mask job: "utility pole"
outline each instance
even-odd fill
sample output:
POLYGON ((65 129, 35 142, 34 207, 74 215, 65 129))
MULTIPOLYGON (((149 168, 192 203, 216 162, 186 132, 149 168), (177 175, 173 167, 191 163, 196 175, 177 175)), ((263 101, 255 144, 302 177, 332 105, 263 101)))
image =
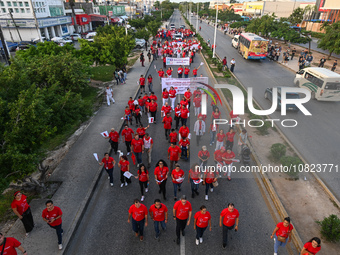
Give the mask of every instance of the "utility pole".
POLYGON ((199 15, 198 17, 199 6, 199 2, 197 2, 197 15, 196 28, 196 32, 197 34, 199 30, 198 27, 198 21, 199 15))
MULTIPOLYGON (((38 33, 38 35, 40 42, 43 42, 41 35, 41 34, 38 22, 37 20, 35 11, 34 6, 32 0, 30 0, 30 3, 32 7, 33 16, 35 21, 36 28, 38 33)), ((74 22, 76 22, 75 19, 74 22)))
POLYGON ((16 24, 11 11, 9 12, 14 25, 17 31, 20 41, 22 41, 22 39, 18 29, 18 26, 16 24))
POLYGON ((6 42, 4 38, 1 25, 0 26, 0 39, 2 43, 4 53, 6 62, 9 66, 11 64, 10 61, 9 53, 6 42))
POLYGON ((216 55, 215 51, 216 53, 216 40, 217 28, 218 12, 219 3, 217 0, 216 11, 216 17, 215 24, 214 39, 214 43, 213 54, 213 58, 216 58, 215 53, 216 55))
POLYGON ((192 4, 190 1, 189 6, 189 24, 191 24, 191 13, 192 9, 191 11, 192 4))

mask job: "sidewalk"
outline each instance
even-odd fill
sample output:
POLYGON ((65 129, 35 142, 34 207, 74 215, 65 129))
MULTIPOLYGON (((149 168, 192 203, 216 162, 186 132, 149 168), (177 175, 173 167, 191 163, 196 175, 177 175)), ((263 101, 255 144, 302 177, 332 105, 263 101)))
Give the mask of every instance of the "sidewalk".
MULTIPOLYGON (((146 60, 144 68, 138 59, 128 73, 126 84, 113 87, 114 98, 116 103, 108 107, 105 99, 104 104, 92 118, 90 123, 67 153, 48 181, 53 182, 61 182, 61 185, 52 198, 54 205, 60 207, 63 212, 63 251, 58 251, 57 236, 55 230, 51 228, 42 220, 41 215, 47 199, 34 199, 30 204, 35 223, 35 228, 27 238, 24 237, 25 233, 23 225, 20 220, 17 220, 10 230, 6 234, 6 236, 18 239, 28 254, 41 255, 45 255, 64 254, 68 243, 74 233, 78 223, 87 207, 88 202, 97 183, 103 171, 94 158, 93 153, 97 153, 100 161, 103 157, 104 153, 109 151, 110 147, 108 140, 104 138, 99 134, 107 129, 108 133, 113 126, 118 132, 122 126, 122 122, 123 110, 127 104, 129 97, 135 97, 139 88, 136 82, 139 78, 141 74, 146 74, 151 64, 146 60)), ((105 174, 102 178, 108 178, 105 174)))

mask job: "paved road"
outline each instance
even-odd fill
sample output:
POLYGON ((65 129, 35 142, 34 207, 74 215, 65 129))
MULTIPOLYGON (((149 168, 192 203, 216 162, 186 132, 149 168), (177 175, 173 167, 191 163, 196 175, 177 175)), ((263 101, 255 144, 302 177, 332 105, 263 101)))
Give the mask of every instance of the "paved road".
MULTIPOLYGON (((228 250, 223 252, 231 254, 271 254, 273 249, 273 242, 269 237, 275 225, 263 198, 252 175, 233 174, 231 183, 224 179, 219 180, 220 184, 213 193, 209 193, 209 201, 204 201, 204 186, 200 186, 200 195, 192 199, 190 195, 190 186, 186 178, 180 194, 187 194, 193 206, 193 211, 197 212, 202 204, 205 204, 212 215, 213 228, 212 232, 206 231, 203 244, 196 247, 195 242, 195 236, 192 223, 187 229, 185 238, 181 239, 181 246, 176 245, 175 227, 171 210, 174 204, 172 184, 168 181, 167 185, 168 199, 165 203, 170 210, 168 228, 166 233, 162 233, 159 243, 154 238, 154 231, 152 223, 145 228, 145 241, 142 243, 135 238, 130 226, 127 222, 128 210, 134 198, 140 198, 139 183, 134 179, 132 184, 127 187, 119 188, 119 171, 117 167, 114 171, 115 187, 109 187, 106 176, 101 179, 86 212, 74 237, 67 254, 182 254, 219 254, 223 253, 221 242, 221 230, 218 226, 219 213, 227 203, 233 201, 241 213, 239 233, 232 232, 229 242, 228 250)), ((155 142, 151 172, 153 172, 154 166, 158 159, 166 159, 166 152, 169 145, 165 139, 163 126, 159 121, 156 125, 152 125, 148 130, 155 142)), ((144 203, 149 208, 154 199, 159 197, 158 189, 151 176, 150 190, 147 194, 144 203)), ((157 96, 160 97, 161 89, 154 69, 148 70, 155 79, 154 88, 157 96)), ((180 161, 181 167, 187 174, 190 166, 194 161, 194 157, 192 156, 190 162, 180 161)), ((197 155, 198 148, 192 138, 191 156, 197 155)), ((171 21, 178 26, 185 23, 179 20, 178 13, 171 21)), ((206 69, 200 68, 199 75, 208 76, 206 69)), ((207 134, 199 145, 208 144, 207 134)), ((195 60, 194 66, 202 60, 198 54, 195 60)), ((193 113, 191 113, 190 129, 193 130, 193 113)), ((162 60, 158 60, 154 63, 159 69, 162 60)), ((120 145, 124 153, 126 153, 125 146, 120 145)), ((280 254, 288 254, 284 248, 280 254)), ((208 146, 211 153, 213 153, 213 147, 208 146)), ((142 121, 146 124, 146 120, 144 116, 142 121)), ((137 173, 134 166, 132 172, 137 173)), ((222 116, 225 117, 225 111, 222 116)), ((144 154, 143 159, 146 159, 144 154)))
MULTIPOLYGON (((340 106, 340 102, 323 102, 312 100, 304 105, 312 114, 312 116, 304 116, 301 112, 295 113, 288 112, 286 116, 281 116, 277 111, 270 116, 274 119, 294 119, 298 122, 298 126, 293 128, 287 128, 283 127, 279 123, 279 127, 290 141, 310 164, 315 164, 319 163, 328 164, 339 164, 339 155, 340 131, 339 127, 340 106)), ((264 97, 264 92, 267 87, 288 86, 294 86, 293 81, 296 74, 278 64, 266 60, 258 61, 245 60, 231 45, 231 38, 219 31, 217 33, 217 45, 216 52, 221 57, 227 56, 228 62, 234 57, 236 61, 235 74, 245 87, 252 87, 254 91, 254 97, 264 109, 269 109, 271 105, 264 97)), ((340 169, 337 174, 334 169, 330 174, 329 167, 325 173, 319 173, 319 175, 340 200, 340 169)), ((206 40, 210 39, 213 44, 214 32, 214 28, 203 22, 199 24, 202 28, 201 35, 206 40)), ((196 18, 194 17, 191 22, 196 26, 196 18)))

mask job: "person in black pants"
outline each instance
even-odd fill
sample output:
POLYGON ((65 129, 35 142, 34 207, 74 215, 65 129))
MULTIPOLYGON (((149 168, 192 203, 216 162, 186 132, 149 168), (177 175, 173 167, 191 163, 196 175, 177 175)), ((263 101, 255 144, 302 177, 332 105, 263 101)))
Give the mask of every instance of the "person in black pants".
POLYGON ((164 160, 159 160, 156 166, 154 173, 156 182, 159 186, 159 194, 163 193, 163 197, 165 201, 166 199, 166 184, 169 170, 164 160))
POLYGON ((183 195, 180 200, 176 202, 173 208, 173 217, 175 221, 176 219, 176 228, 177 244, 180 244, 180 232, 182 232, 182 236, 185 236, 185 227, 190 224, 190 222, 192 214, 192 209, 191 204, 187 199, 185 195, 183 195))
POLYGON ((220 227, 223 227, 223 248, 225 249, 227 245, 228 237, 228 231, 234 229, 235 226, 235 231, 238 231, 239 215, 239 214, 238 210, 234 208, 234 204, 233 203, 229 203, 227 208, 221 211, 219 223, 220 227), (223 223, 222 225, 222 221, 223 219, 223 223))

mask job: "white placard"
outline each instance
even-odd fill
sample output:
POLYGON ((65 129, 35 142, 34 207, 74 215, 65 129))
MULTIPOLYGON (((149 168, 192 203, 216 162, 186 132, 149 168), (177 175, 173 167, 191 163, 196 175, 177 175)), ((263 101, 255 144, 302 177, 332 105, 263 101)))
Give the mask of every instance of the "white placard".
POLYGON ((127 171, 123 174, 126 178, 130 179, 133 175, 128 171, 127 171))
POLYGON ((100 134, 104 137, 108 137, 109 136, 108 131, 105 131, 100 134))
POLYGON ((176 182, 181 183, 184 181, 184 177, 179 177, 181 178, 176 179, 176 182))
POLYGON ((97 161, 99 162, 98 156, 97 153, 93 153, 94 156, 97 161))
POLYGON ((188 134, 188 139, 191 139, 191 133, 188 134))
POLYGON ((209 90, 208 89, 207 87, 199 83, 199 82, 208 84, 208 77, 195 77, 191 78, 162 78, 162 90, 165 88, 169 91, 172 86, 176 90, 177 94, 184 94, 187 90, 189 87, 192 94, 198 87, 209 90))
POLYGON ((201 66, 205 64, 203 63, 202 61, 200 64, 201 66))
POLYGON ((149 123, 154 123, 154 117, 149 117, 148 119, 149 123))

